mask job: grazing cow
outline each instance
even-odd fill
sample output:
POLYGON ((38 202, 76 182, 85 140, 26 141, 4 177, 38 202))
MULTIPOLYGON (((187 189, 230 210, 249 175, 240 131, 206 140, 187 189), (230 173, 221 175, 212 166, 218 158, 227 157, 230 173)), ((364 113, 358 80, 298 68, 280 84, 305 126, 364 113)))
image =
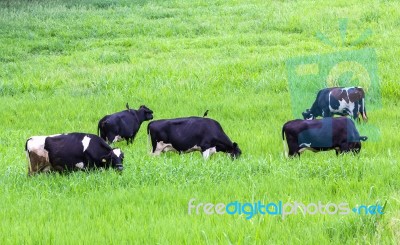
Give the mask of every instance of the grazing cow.
POLYGON ((124 156, 120 149, 113 149, 102 139, 96 135, 81 133, 71 133, 67 134, 47 136, 34 136, 28 139, 26 143, 26 150, 29 167, 29 175, 39 172, 57 171, 60 172, 66 171, 87 170, 97 168, 106 168, 111 167, 119 171, 123 170, 123 160, 124 156))
POLYGON ((332 88, 327 88, 323 89, 318 92, 317 97, 311 108, 302 113, 304 119, 311 120, 309 119, 314 119, 319 116, 326 117, 331 117, 335 114, 343 116, 351 115, 354 119, 354 120, 358 119, 358 114, 360 113, 364 121, 367 121, 367 118, 365 106, 365 94, 363 89, 359 87, 334 87, 332 88))
POLYGON ((290 121, 284 124, 282 130, 282 136, 286 154, 285 135, 286 134, 287 143, 289 150, 288 155, 293 156, 298 155, 305 150, 310 150, 314 152, 331 150, 335 149, 337 155, 340 153, 353 152, 358 154, 361 149, 361 141, 367 140, 367 136, 360 136, 355 126, 353 121, 346 117, 339 117, 335 118, 326 118, 319 120, 301 120, 299 119, 290 121))
POLYGON ((98 135, 103 139, 111 143, 125 139, 127 144, 132 143, 142 123, 145 121, 153 119, 153 111, 143 105, 137 110, 130 109, 128 103, 126 105, 127 110, 104 116, 98 123, 98 135))
POLYGON ((219 152, 227 152, 233 159, 237 158, 241 155, 241 151, 236 143, 231 141, 227 135, 224 132, 220 124, 216 121, 210 118, 194 117, 189 117, 185 118, 168 119, 153 121, 148 124, 147 131, 152 144, 152 155, 158 155, 162 152, 171 151, 176 151, 180 153, 184 153, 194 151, 201 151, 204 158, 206 159, 214 153, 219 152))

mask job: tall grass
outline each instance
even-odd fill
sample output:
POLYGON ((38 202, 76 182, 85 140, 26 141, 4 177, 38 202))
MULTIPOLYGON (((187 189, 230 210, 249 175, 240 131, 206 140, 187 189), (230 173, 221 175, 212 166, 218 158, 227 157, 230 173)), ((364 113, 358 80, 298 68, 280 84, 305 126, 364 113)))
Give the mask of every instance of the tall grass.
MULTIPOLYGON (((399 42, 398 3, 390 1, 363 3, 355 1, 216 1, 212 3, 197 1, 73 1, 0 1, 0 99, 1 109, 0 126, 0 197, 0 244, 75 243, 240 243, 394 243, 400 239, 399 206, 399 141, 397 137, 399 112, 398 59, 399 50, 395 44, 399 42), (293 119, 285 61, 294 57, 329 53, 341 50, 361 49, 366 47, 375 48, 377 55, 383 108, 369 112, 369 124, 380 126, 380 141, 364 143, 359 156, 347 155, 336 157, 334 152, 305 153, 298 159, 284 159, 280 127, 287 121, 293 119), (149 156, 144 123, 133 145, 128 146, 122 142, 114 145, 122 148, 126 156, 124 173, 120 175, 112 171, 79 172, 66 175, 50 174, 28 177, 24 148, 25 140, 31 136, 77 131, 95 133, 98 120, 103 116, 123 109, 127 101, 132 107, 144 104, 153 110, 156 119, 196 115, 201 116, 208 108, 210 117, 219 121, 230 138, 238 143, 243 152, 242 159, 232 161, 222 153, 205 162, 199 153, 180 155, 169 153, 157 158, 149 156), (355 215, 294 215, 286 218, 258 215, 247 221, 244 215, 188 215, 188 201, 195 197, 197 202, 227 203, 233 201, 252 202, 256 201, 347 202, 351 205, 387 203, 384 216, 355 215), (373 29, 373 36, 354 47, 342 46, 337 18, 349 18, 347 40, 354 40, 367 28, 373 29), (339 46, 334 48, 319 41, 314 35, 320 30, 339 46)), ((369 135, 369 129, 358 125, 361 135, 369 135)))

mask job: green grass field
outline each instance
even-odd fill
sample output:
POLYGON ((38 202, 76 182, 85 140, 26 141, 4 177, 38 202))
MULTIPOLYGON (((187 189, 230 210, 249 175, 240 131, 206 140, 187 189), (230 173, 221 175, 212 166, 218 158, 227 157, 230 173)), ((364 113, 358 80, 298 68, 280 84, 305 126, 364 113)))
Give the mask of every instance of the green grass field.
MULTIPOLYGON (((261 1, 216 1, 209 3, 194 0, 180 1, 77 0, 55 1, 1 0, 0 8, 0 244, 196 244, 200 243, 213 244, 325 244, 387 244, 400 242, 399 112, 400 20, 400 4, 395 1, 261 1), (280 129, 286 121, 296 118, 293 114, 285 62, 290 58, 359 49, 371 48, 376 51, 382 102, 381 108, 368 110, 369 124, 380 128, 380 140, 365 142, 359 156, 347 155, 336 157, 334 151, 317 153, 306 152, 299 158, 285 159, 280 129), (124 172, 120 175, 112 171, 77 172, 66 175, 48 174, 28 177, 24 148, 26 139, 33 135, 46 135, 75 131, 95 133, 98 120, 104 115, 123 110, 126 102, 136 109, 143 103, 154 111, 154 119, 201 115, 209 108, 209 116, 219 121, 230 138, 238 143, 243 153, 240 159, 232 161, 224 154, 215 154, 206 162, 199 153, 182 154, 167 153, 158 157, 150 157, 144 122, 133 145, 127 146, 125 142, 116 143, 125 153, 124 172), (384 215, 322 215, 291 215, 283 219, 279 216, 256 215, 248 221, 245 215, 188 215, 188 203, 191 198, 196 198, 194 203, 265 202, 299 202, 348 203, 352 207, 356 205, 385 205, 384 215), (343 44, 338 27, 339 19, 348 19, 347 40, 343 44), (354 46, 349 45, 367 29, 372 29, 373 36, 354 46), (319 32, 324 33, 337 47, 326 45, 315 36, 319 32)), ((372 134, 366 126, 358 125, 361 135, 372 134)), ((317 93, 310 82, 311 94, 317 93)), ((311 105, 313 98, 303 98, 311 105)), ((367 109, 375 106, 367 104, 367 109)))

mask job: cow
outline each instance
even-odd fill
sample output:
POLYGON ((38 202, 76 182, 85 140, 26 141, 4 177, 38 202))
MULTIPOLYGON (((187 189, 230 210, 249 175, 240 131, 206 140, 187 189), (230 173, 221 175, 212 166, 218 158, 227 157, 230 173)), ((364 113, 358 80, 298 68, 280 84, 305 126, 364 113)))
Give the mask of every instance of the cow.
POLYGON ((28 174, 32 175, 36 173, 54 171, 58 172, 82 170, 90 170, 96 168, 107 168, 111 167, 119 171, 123 171, 123 161, 124 155, 122 151, 118 148, 113 149, 102 139, 96 135, 83 133, 70 133, 66 134, 63 134, 47 136, 34 136, 29 138, 26 142, 25 148, 28 162, 28 174))
POLYGON ((282 128, 282 137, 286 155, 292 156, 301 155, 299 154, 306 150, 310 150, 314 152, 325 151, 334 149, 337 155, 341 153, 353 152, 358 154, 361 149, 361 141, 365 141, 369 138, 365 136, 360 136, 353 121, 346 117, 337 117, 335 118, 327 118, 312 120, 302 120, 298 119, 286 122, 282 128), (285 142, 285 134, 289 151, 288 154, 285 142))
POLYGON ((186 118, 166 119, 153 121, 148 124, 147 133, 152 145, 152 155, 160 155, 161 152, 174 151, 179 153, 183 153, 195 151, 200 151, 202 154, 204 159, 208 159, 213 154, 217 152, 224 152, 229 154, 234 159, 238 158, 241 154, 241 151, 236 142, 232 142, 223 130, 220 124, 213 119, 200 117, 184 117, 186 118))
POLYGON ((127 110, 122 111, 109 115, 104 116, 98 123, 98 134, 101 138, 110 143, 112 143, 123 140, 125 139, 128 145, 132 143, 142 123, 149 120, 153 119, 153 111, 144 105, 140 106, 139 110, 130 109, 128 103, 126 105, 127 110))
POLYGON ((332 88, 326 88, 319 91, 315 100, 311 108, 302 113, 304 119, 310 120, 315 118, 319 116, 326 117, 332 117, 334 114, 342 116, 346 116, 348 115, 352 116, 354 120, 358 119, 360 113, 365 123, 368 119, 366 114, 365 103, 365 95, 364 90, 360 87, 334 87, 332 88))

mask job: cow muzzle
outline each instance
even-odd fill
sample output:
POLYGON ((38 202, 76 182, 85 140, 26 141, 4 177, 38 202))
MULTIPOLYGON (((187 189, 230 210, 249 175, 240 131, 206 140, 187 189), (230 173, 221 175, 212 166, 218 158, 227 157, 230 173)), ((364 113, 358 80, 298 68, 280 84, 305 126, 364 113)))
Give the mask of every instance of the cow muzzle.
POLYGON ((114 169, 118 171, 123 171, 124 169, 123 165, 119 164, 115 166, 114 169))

